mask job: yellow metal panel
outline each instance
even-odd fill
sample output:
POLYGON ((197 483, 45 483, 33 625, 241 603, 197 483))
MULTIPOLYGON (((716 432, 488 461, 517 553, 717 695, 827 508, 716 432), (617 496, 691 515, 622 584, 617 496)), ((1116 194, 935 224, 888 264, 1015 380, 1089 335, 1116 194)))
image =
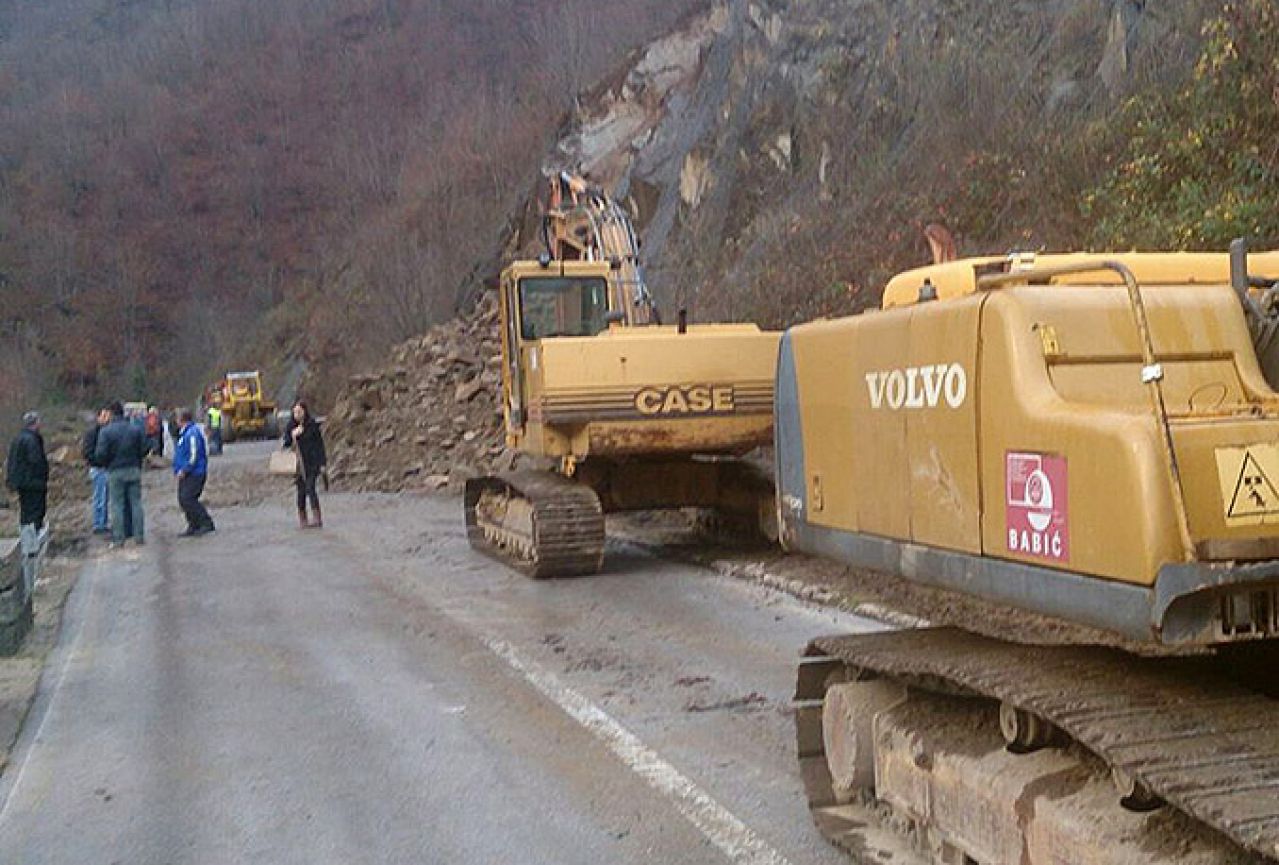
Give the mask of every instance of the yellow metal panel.
MULTIPOLYGON (((909 305, 848 319, 805 325, 792 330, 799 393, 810 522, 821 526, 957 549, 1149 586, 1162 565, 1184 559, 1172 478, 1162 450, 1162 431, 1150 404, 1130 298, 1111 273, 1069 275, 1049 285, 1012 285, 975 293, 976 268, 999 264, 993 258, 923 269, 894 280, 909 305), (952 363, 966 369, 967 391, 960 407, 944 407, 937 376, 952 363), (944 299, 921 305, 913 302, 923 278, 928 278, 944 299)), ((1201 557, 1259 557, 1279 550, 1279 399, 1263 379, 1237 297, 1229 286, 1226 255, 1040 256, 1043 267, 1115 258, 1132 268, 1140 280, 1184 494, 1190 540, 1201 557)), ((1252 273, 1279 276, 1279 255, 1269 254, 1250 260, 1252 273)))
MULTIPOLYGON (((1152 415, 1139 407, 1116 409, 1065 401, 1053 386, 1035 325, 1060 306, 1092 302, 1087 294, 1059 290, 1043 296, 1040 289, 1018 288, 992 291, 983 311, 980 389, 984 552, 989 555, 1150 585, 1160 564, 1179 559, 1179 537, 1170 502, 1170 490, 1160 457, 1158 430, 1152 415), (1062 488, 1053 492, 1068 540, 1060 557, 1051 556, 1051 536, 1011 536, 1018 510, 1025 510, 1022 492, 1010 487, 1010 473, 1020 457, 1038 457, 1059 467, 1062 488)), ((1126 306, 1116 305, 1088 326, 1118 335, 1133 326, 1126 306)), ((1052 319, 1063 349, 1067 351, 1074 331, 1052 319)))
POLYGON ((576 453, 599 455, 637 455, 739 453, 748 451, 772 440, 773 418, 771 411, 745 416, 724 416, 678 419, 649 419, 626 422, 592 422, 585 428, 586 440, 576 453))
POLYGON ((805 481, 811 521, 851 529, 857 528, 857 488, 851 479, 860 469, 861 458, 853 406, 858 389, 865 386, 857 377, 850 322, 846 319, 834 322, 818 322, 792 330, 792 348, 795 356, 807 477, 805 481), (828 495, 827 482, 833 483, 834 498, 828 495))
POLYGON ((953 304, 935 304, 808 325, 792 330, 801 405, 810 522, 823 526, 905 539, 961 551, 980 552, 980 502, 977 465, 976 400, 969 383, 975 374, 980 297, 953 304))
POLYGON ((976 273, 979 268, 996 267, 1007 259, 1000 257, 985 257, 987 258, 968 259, 920 268, 904 272, 892 278, 884 290, 882 304, 885 309, 918 303, 921 289, 927 281, 936 290, 939 300, 950 300, 976 292, 976 273))
MULTIPOLYGON (((899 368, 909 356, 907 336, 911 312, 897 311, 802 326, 792 331, 800 398, 810 519, 814 524, 893 537, 908 537, 910 528, 905 413, 887 410, 887 383, 867 378, 899 368), (872 408, 872 395, 881 409, 872 408)), ((894 384, 894 401, 899 386, 894 384)))
POLYGON ((1269 488, 1279 483, 1275 462, 1279 454, 1274 443, 1279 442, 1279 417, 1272 414, 1218 420, 1178 422, 1172 429, 1181 466, 1191 532, 1195 542, 1279 539, 1279 515, 1270 513, 1279 507, 1269 488), (1254 480, 1260 474, 1264 481, 1254 480))
POLYGON ((910 363, 906 370, 908 394, 902 409, 907 425, 909 486, 912 539, 919 543, 968 552, 980 553, 980 499, 977 457, 977 395, 971 386, 977 367, 980 297, 950 304, 929 303, 912 308, 909 339, 910 363))
POLYGON ((754 325, 697 325, 680 334, 675 327, 618 327, 596 336, 553 338, 525 344, 522 348, 530 422, 528 433, 517 445, 532 453, 549 456, 740 453, 772 442, 772 399, 779 333, 762 331, 754 325))
POLYGON ((594 337, 559 338, 540 341, 546 388, 552 391, 587 390, 601 387, 640 384, 685 384, 726 381, 770 381, 775 373, 779 333, 761 331, 753 325, 705 325, 691 327, 681 335, 674 327, 617 328, 594 337))
POLYGON ((909 325, 911 317, 910 310, 884 312, 858 320, 860 327, 844 336, 851 342, 853 365, 825 372, 850 377, 853 424, 842 432, 846 441, 859 452, 851 473, 841 472, 838 463, 825 464, 827 500, 856 501, 854 524, 861 532, 904 539, 910 537, 909 471, 906 432, 906 411, 891 409, 892 404, 905 400, 904 367, 910 365, 909 325))
MULTIPOLYGON (((1117 261, 1130 268, 1143 286, 1150 286, 1181 283, 1206 284, 1229 287, 1230 272, 1229 255, 1222 253, 1072 253, 1022 256, 1014 266, 1025 270, 1027 265, 1042 268, 1072 266, 1090 262, 1117 261)), ((918 302, 920 288, 927 279, 934 287, 941 299, 950 299, 977 291, 977 272, 1008 265, 1008 258, 987 257, 969 259, 907 271, 893 278, 886 287, 883 296, 883 308, 910 305, 918 302)), ((1103 272, 1074 274, 1053 279, 1052 285, 1119 285, 1123 282, 1117 273, 1103 272)), ((1279 279, 1279 252, 1250 254, 1248 268, 1252 275, 1279 279)))
MULTIPOLYGON (((1247 399, 1234 358, 1203 358, 1160 361, 1164 371, 1166 403, 1170 415, 1176 417, 1247 410, 1253 403, 1247 399)), ((1051 365, 1051 380, 1058 394, 1068 401, 1109 407, 1115 410, 1149 414, 1150 406, 1141 377, 1141 363, 1139 359, 1063 364, 1051 365)))

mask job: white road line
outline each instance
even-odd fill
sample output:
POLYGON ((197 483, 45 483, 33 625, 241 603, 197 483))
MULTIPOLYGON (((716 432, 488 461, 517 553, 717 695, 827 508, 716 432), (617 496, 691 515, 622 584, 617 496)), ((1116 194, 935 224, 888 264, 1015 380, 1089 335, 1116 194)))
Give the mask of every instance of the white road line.
MULTIPOLYGON (((89 618, 102 565, 102 559, 98 558, 95 562, 89 581, 88 592, 83 608, 79 613, 79 620, 76 633, 63 655, 61 664, 48 699, 34 732, 23 749, 17 771, 0 807, 0 826, 2 826, 18 793, 46 723, 53 714, 57 700, 62 691, 71 663, 79 653, 79 647, 86 623, 89 618)), ((68 610, 64 607, 63 616, 67 615, 68 610)))
POLYGON ((488 648, 519 673, 528 682, 599 739, 621 760, 652 787, 672 800, 679 811, 733 862, 745 865, 791 865, 786 858, 767 844, 744 823, 600 708, 533 662, 526 660, 507 642, 478 635, 488 648))

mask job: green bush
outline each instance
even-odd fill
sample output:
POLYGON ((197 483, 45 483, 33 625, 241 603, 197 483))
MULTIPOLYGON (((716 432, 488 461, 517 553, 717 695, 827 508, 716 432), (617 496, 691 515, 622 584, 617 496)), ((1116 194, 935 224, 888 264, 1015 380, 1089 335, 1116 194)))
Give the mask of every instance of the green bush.
POLYGON ((1091 241, 1097 247, 1130 248, 1221 249, 1235 236, 1249 236, 1266 247, 1279 247, 1279 13, 1272 0, 1231 0, 1205 25, 1204 44, 1192 79, 1182 88, 1167 94, 1149 93, 1132 99, 1121 116, 1116 154, 1100 183, 1083 197, 1084 216, 1092 220, 1091 241))

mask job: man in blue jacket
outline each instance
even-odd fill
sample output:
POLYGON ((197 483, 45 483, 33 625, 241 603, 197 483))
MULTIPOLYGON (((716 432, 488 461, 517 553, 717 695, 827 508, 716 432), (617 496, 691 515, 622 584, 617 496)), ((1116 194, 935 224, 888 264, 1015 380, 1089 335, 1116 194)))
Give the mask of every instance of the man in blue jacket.
POLYGON ((199 500, 203 492, 207 478, 208 460, 206 441, 200 427, 194 423, 193 412, 189 409, 183 409, 180 414, 180 434, 174 453, 173 469, 178 481, 178 500, 189 527, 180 535, 184 537, 197 537, 215 531, 215 525, 207 510, 199 500))

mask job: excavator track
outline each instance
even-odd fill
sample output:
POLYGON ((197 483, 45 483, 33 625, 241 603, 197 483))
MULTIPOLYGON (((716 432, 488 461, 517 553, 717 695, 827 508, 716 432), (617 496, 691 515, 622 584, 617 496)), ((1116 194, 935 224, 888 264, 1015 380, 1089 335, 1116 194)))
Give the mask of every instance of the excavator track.
MULTIPOLYGON (((829 686, 852 679, 879 678, 895 680, 919 691, 982 697, 1031 713, 1101 759, 1112 773, 1159 800, 1268 861, 1279 861, 1279 701, 1239 682, 1240 667, 1230 655, 1174 658, 1140 658, 1112 649, 1081 646, 1034 646, 1008 643, 947 627, 823 638, 811 642, 799 670, 796 698, 799 757, 812 812, 827 839, 839 845, 844 827, 826 816, 835 802, 823 744, 822 703, 829 686)), ((1273 682, 1279 665, 1263 664, 1257 668, 1273 682)))
POLYGON ((467 483, 464 502, 468 538, 472 547, 533 578, 591 575, 600 572, 603 560, 605 531, 603 510, 593 489, 554 473, 529 471, 473 479, 467 483))

